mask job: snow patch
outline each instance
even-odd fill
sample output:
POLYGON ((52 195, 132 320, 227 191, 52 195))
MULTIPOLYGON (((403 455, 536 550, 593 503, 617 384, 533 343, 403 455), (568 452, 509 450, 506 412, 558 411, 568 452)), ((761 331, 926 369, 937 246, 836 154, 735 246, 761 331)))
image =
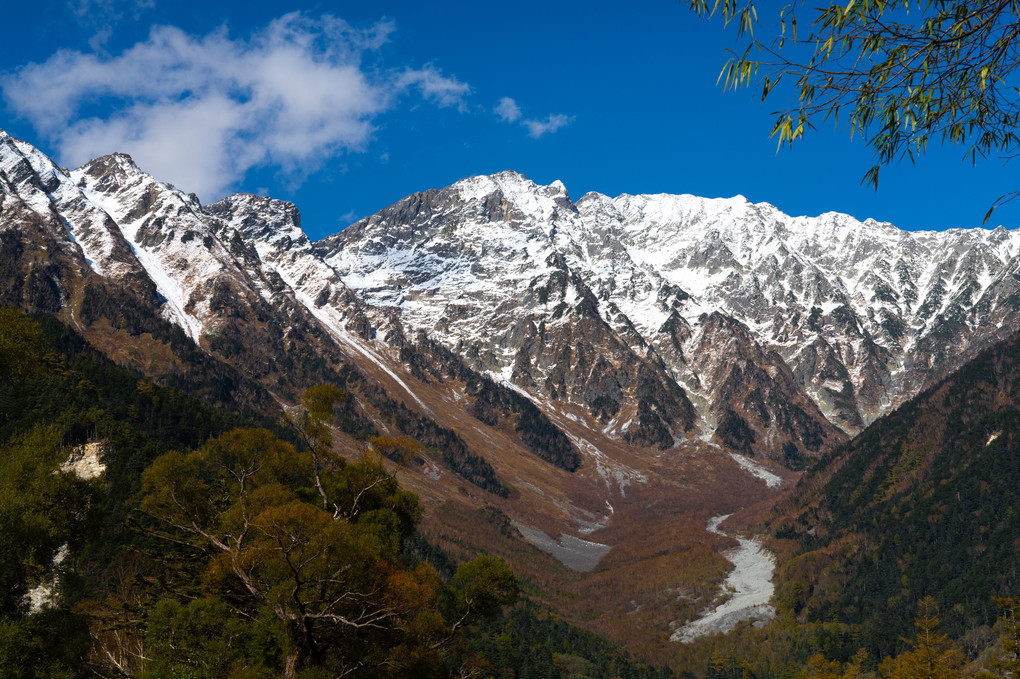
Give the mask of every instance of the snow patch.
POLYGON ((769 471, 749 458, 736 453, 730 453, 730 457, 736 461, 742 468, 754 476, 765 481, 767 486, 771 488, 779 487, 782 483, 783 479, 779 476, 769 471))
POLYGON ((586 572, 593 570, 607 553, 611 550, 612 546, 585 540, 562 533, 559 540, 555 540, 543 531, 514 521, 515 527, 529 543, 551 555, 572 570, 586 572))

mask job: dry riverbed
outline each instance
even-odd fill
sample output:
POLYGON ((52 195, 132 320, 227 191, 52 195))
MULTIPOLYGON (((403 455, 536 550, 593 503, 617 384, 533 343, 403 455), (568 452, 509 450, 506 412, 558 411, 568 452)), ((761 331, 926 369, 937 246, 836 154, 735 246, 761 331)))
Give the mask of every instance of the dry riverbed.
MULTIPOLYGON (((676 630, 669 640, 686 643, 705 635, 730 631, 740 622, 754 619, 756 625, 763 625, 775 616, 775 609, 770 603, 774 590, 772 579, 775 567, 775 557, 756 540, 735 536, 740 546, 722 554, 735 565, 724 583, 724 593, 730 593, 729 598, 715 608, 707 610, 697 619, 676 630)), ((719 527, 730 515, 722 515, 711 518, 707 525, 707 530, 720 535, 727 535, 719 527)))

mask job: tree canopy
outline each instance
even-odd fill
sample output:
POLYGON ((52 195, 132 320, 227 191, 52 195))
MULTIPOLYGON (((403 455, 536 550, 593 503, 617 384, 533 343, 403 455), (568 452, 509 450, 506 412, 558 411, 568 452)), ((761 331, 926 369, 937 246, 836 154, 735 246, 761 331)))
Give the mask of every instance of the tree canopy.
POLYGON ((420 513, 417 496, 401 488, 379 459, 370 456, 349 463, 329 450, 328 424, 332 406, 342 397, 338 390, 310 389, 302 410, 291 417, 308 449, 300 452, 265 429, 235 429, 189 453, 170 452, 156 459, 142 476, 141 510, 156 521, 154 533, 184 548, 182 556, 199 565, 199 577, 190 581, 188 595, 159 601, 149 625, 148 676, 185 675, 196 666, 195 676, 226 675, 242 671, 256 677, 282 666, 283 676, 390 676, 445 676, 444 647, 457 635, 465 621, 495 614, 517 600, 517 580, 502 559, 484 556, 460 566, 450 588, 428 563, 408 564, 402 557, 403 542, 413 534, 420 513), (223 639, 238 640, 225 648, 223 639))
POLYGON ((996 153, 1011 158, 1020 148, 1016 127, 1020 118, 1020 96, 1016 74, 1020 61, 1020 5, 1011 0, 975 2, 968 0, 852 0, 806 5, 792 3, 781 7, 773 21, 760 22, 754 0, 686 0, 698 16, 721 15, 726 23, 735 22, 743 44, 727 61, 719 77, 727 87, 756 87, 764 100, 780 90, 794 100, 776 112, 772 133, 781 145, 796 141, 819 120, 845 121, 852 135, 860 133, 875 152, 877 163, 865 173, 864 182, 877 186, 881 166, 926 152, 930 140, 963 147, 970 160, 996 153))

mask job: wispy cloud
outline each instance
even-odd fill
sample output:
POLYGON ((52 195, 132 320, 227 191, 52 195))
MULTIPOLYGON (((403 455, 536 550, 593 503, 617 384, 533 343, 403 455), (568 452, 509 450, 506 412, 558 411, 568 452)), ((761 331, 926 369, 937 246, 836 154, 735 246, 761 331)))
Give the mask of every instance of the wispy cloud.
POLYGON ((520 119, 522 115, 522 111, 513 98, 507 97, 503 97, 494 109, 494 111, 503 122, 515 122, 520 119))
POLYGON ((414 87, 419 90, 422 97, 441 107, 453 106, 462 111, 466 111, 465 98, 470 92, 469 85, 444 76, 429 63, 420 69, 406 69, 397 80, 397 86, 403 88, 414 87))
POLYGON ((529 136, 537 139, 548 133, 553 133, 572 122, 573 117, 562 114, 550 114, 544 119, 523 118, 523 111, 512 97, 502 97, 493 110, 502 122, 518 123, 527 130, 529 136))
POLYGON ((551 114, 544 120, 538 120, 530 119, 522 121, 522 123, 528 131, 529 137, 538 138, 548 133, 553 133, 572 122, 572 118, 562 114, 551 114))
POLYGON ((277 19, 248 39, 234 39, 223 29, 204 36, 192 36, 175 27, 154 27, 147 39, 117 55, 60 50, 44 63, 30 64, 0 79, 3 95, 10 109, 31 122, 57 149, 62 163, 76 165, 114 150, 130 153, 143 168, 207 199, 218 197, 235 185, 255 166, 275 166, 291 176, 302 176, 340 154, 364 150, 375 134, 374 118, 396 106, 401 97, 410 92, 437 106, 462 108, 471 88, 430 65, 381 71, 362 67, 363 56, 380 49, 390 38, 395 25, 382 21, 362 30, 330 15, 314 18, 294 12, 277 19), (107 116, 83 117, 83 112, 97 106, 114 112, 107 116))
POLYGON ((155 0, 67 0, 67 7, 80 25, 92 31, 93 35, 89 41, 89 45, 93 50, 100 51, 113 35, 115 27, 124 20, 136 20, 147 11, 153 9, 156 4, 155 0))

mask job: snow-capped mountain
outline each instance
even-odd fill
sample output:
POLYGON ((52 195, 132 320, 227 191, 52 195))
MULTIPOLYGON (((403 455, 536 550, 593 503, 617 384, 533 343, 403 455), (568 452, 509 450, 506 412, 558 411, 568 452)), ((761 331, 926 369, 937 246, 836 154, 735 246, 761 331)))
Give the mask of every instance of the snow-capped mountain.
MULTIPOLYGON (((431 334, 475 365, 539 397, 582 405, 604 431, 626 437, 630 427, 653 431, 637 393, 676 393, 672 418, 660 417, 673 437, 694 432, 748 452, 765 451, 778 459, 785 445, 788 457, 816 450, 834 437, 830 422, 852 433, 997 336, 1017 327, 1018 235, 1001 228, 907 233, 887 224, 831 213, 815 218, 787 216, 771 205, 682 195, 605 196, 590 192, 574 204, 560 182, 542 187, 511 171, 412 196, 315 245, 317 250, 369 304, 397 309, 404 325, 431 334), (692 420, 676 420, 688 400, 696 409, 692 420)), ((645 433, 643 442, 665 440, 645 433)))
POLYGON ((468 370, 524 394, 543 411, 629 445, 668 448, 695 437, 795 467, 911 395, 982 346, 1018 327, 1019 236, 1003 229, 913 233, 832 213, 815 218, 789 217, 768 204, 678 195, 606 197, 592 192, 573 203, 561 182, 542 187, 513 172, 466 179, 447 188, 415 194, 331 237, 312 244, 301 229, 298 210, 289 203, 240 193, 208 206, 143 172, 126 156, 113 153, 68 173, 30 145, 0 132, 0 239, 3 243, 4 302, 49 311, 67 308, 73 321, 90 326, 100 317, 139 304, 180 327, 195 345, 284 396, 347 360, 373 366, 427 412, 429 408, 399 374, 412 374, 417 350, 437 342, 468 370))
MULTIPOLYGON (((775 498, 805 463, 1020 324, 1018 235, 1004 229, 913 233, 840 215, 790 218, 769 205, 672 195, 608 197, 593 193, 573 202, 561 182, 542 187, 513 172, 466 179, 447 188, 415 194, 333 236, 311 243, 293 204, 241 193, 204 207, 194 196, 152 177, 122 153, 98 158, 73 171, 63 170, 31 145, 0 132, 0 304, 56 314, 93 347, 147 379, 183 388, 226 407, 277 415, 313 383, 340 384, 349 397, 335 419, 338 450, 351 457, 370 451, 391 457, 405 484, 421 496, 431 529, 453 545, 485 546, 494 528, 526 556, 528 541, 567 565, 623 580, 651 563, 673 575, 687 557, 663 568, 661 551, 677 543, 711 552, 716 535, 699 537, 706 519, 775 498)), ((676 614, 671 586, 639 595, 623 588, 613 604, 623 616, 645 605, 656 625, 697 614, 695 603, 676 614)), ((532 554, 521 562, 538 578, 548 571, 532 554)))
MULTIPOLYGON (((718 311, 742 323, 761 346, 780 354, 827 417, 852 431, 915 392, 933 373, 957 365, 960 355, 970 355, 973 343, 984 344, 988 334, 1005 326, 1016 328, 1017 318, 1015 266, 1020 236, 1000 228, 911 233, 871 220, 860 222, 844 214, 790 218, 768 204, 753 205, 742 198, 709 200, 688 196, 622 196, 612 200, 590 195, 577 202, 583 221, 617 235, 637 268, 652 272, 691 295, 680 315, 694 328, 701 326, 704 312, 718 311)), ((654 304, 634 308, 634 315, 654 313, 654 304)))
MULTIPOLYGON (((262 263, 252 243, 213 214, 204 212, 197 199, 142 172, 127 155, 115 154, 96 159, 69 173, 30 145, 0 132, 0 238, 3 242, 4 262, 0 296, 5 303, 32 309, 55 312, 65 308, 68 317, 92 342, 117 344, 116 331, 162 341, 150 318, 161 318, 179 327, 196 348, 242 365, 242 373, 285 395, 311 380, 332 362, 330 334, 273 270, 262 263), (97 319, 117 317, 115 323, 96 326, 97 319)), ((186 369, 180 361, 151 345, 148 351, 127 352, 121 360, 147 374, 172 375, 186 369)), ((361 303, 351 294, 345 318, 361 322, 361 303)))

